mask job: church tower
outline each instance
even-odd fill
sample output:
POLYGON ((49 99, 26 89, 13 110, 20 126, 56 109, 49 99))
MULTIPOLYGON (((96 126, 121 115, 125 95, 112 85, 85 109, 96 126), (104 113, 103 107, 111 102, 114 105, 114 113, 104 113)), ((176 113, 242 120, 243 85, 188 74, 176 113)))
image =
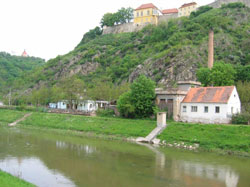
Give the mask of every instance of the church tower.
POLYGON ((26 51, 27 50, 24 50, 21 56, 24 57, 28 57, 28 55, 26 51))

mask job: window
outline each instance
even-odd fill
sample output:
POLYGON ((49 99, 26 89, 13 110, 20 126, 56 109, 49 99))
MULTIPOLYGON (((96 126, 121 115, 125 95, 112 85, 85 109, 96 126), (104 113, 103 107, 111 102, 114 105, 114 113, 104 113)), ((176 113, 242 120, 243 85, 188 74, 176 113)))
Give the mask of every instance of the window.
POLYGON ((231 108, 231 112, 233 115, 234 111, 234 108, 232 106, 231 108))
POLYGON ((191 112, 197 112, 198 110, 197 106, 191 106, 191 112))
POLYGON ((215 108, 215 113, 220 113, 220 108, 221 107, 217 106, 215 108))
POLYGON ((143 11, 141 11, 141 16, 143 16, 143 11))
POLYGON ((186 112, 187 107, 185 106, 183 106, 183 112, 186 112))
POLYGON ((204 113, 208 113, 208 106, 205 106, 204 109, 204 113))
POLYGON ((148 22, 148 18, 146 18, 146 22, 148 22))
POLYGON ((137 17, 139 17, 139 12, 137 12, 137 17))
POLYGON ((148 9, 147 14, 148 15, 150 15, 150 11, 148 9))

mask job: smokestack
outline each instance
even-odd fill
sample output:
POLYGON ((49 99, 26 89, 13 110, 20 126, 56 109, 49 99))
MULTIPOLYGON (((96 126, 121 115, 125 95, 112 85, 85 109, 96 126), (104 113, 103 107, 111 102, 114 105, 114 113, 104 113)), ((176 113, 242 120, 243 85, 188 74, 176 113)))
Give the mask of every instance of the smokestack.
POLYGON ((208 67, 210 70, 213 66, 214 58, 214 34, 213 30, 210 30, 209 33, 209 37, 208 52, 208 67))

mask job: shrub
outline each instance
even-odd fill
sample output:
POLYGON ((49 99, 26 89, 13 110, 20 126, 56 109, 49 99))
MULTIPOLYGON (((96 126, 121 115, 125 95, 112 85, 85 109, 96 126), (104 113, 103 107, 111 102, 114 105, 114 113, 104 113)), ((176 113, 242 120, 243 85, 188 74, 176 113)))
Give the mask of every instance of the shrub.
POLYGON ((97 111, 97 115, 101 117, 113 117, 115 115, 114 110, 108 109, 98 109, 97 111))
POLYGON ((232 116, 232 123, 235 124, 244 124, 249 125, 250 123, 250 113, 243 113, 241 114, 237 114, 232 116))

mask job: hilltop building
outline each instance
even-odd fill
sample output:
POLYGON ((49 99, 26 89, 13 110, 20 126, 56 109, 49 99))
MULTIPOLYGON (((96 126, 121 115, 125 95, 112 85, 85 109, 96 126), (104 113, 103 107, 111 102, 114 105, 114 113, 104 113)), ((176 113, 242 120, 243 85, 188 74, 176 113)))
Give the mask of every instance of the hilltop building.
POLYGON ((178 16, 180 17, 184 16, 188 16, 192 13, 190 12, 196 11, 197 7, 197 3, 196 2, 192 2, 190 3, 184 4, 180 7, 178 13, 179 11, 178 15, 179 14, 178 16))
POLYGON ((21 56, 24 57, 28 57, 28 55, 26 51, 27 50, 24 50, 21 56))
POLYGON ((134 10, 134 24, 137 25, 141 25, 149 23, 158 25, 158 16, 161 15, 161 12, 154 4, 150 3, 148 4, 144 4, 139 7, 138 8, 134 10))

